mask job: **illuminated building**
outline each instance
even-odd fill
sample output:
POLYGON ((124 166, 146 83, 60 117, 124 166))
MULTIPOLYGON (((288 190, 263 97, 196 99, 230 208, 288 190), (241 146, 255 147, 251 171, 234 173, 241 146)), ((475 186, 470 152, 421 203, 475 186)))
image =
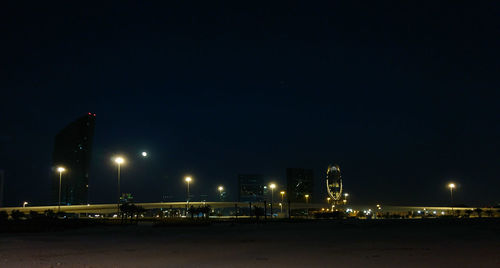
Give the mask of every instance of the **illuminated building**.
MULTIPOLYGON (((88 192, 89 170, 90 167, 92 143, 95 125, 95 114, 88 113, 88 114, 79 118, 68 125, 57 134, 55 138, 53 157, 53 167, 64 166, 66 171, 61 181, 61 204, 88 204, 88 192)), ((54 203, 58 201, 59 174, 54 173, 52 187, 52 199, 54 203)))
POLYGON ((305 195, 312 195, 314 186, 314 175, 312 169, 296 168, 286 168, 287 185, 287 189, 288 199, 292 202, 305 202, 305 195))

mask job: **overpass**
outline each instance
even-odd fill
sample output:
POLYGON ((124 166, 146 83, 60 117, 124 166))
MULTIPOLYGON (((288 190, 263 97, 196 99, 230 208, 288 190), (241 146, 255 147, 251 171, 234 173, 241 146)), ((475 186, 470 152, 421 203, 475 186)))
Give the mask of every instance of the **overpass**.
MULTIPOLYGON (((463 211, 477 209, 474 207, 446 207, 424 206, 381 206, 380 209, 375 205, 351 205, 347 204, 337 208, 342 209, 350 209, 354 211, 363 211, 371 209, 374 212, 405 214, 409 212, 418 213, 430 213, 438 215, 449 214, 452 210, 463 211)), ((235 207, 242 208, 249 208, 250 202, 160 202, 154 203, 134 203, 135 205, 143 207, 147 210, 158 209, 184 209, 191 206, 197 207, 201 206, 208 205, 212 208, 225 208, 234 209, 235 207)), ((61 211, 68 213, 85 214, 89 213, 94 214, 109 214, 116 213, 118 209, 116 204, 89 204, 85 205, 75 205, 61 206, 61 211)), ((31 211, 42 213, 48 210, 58 212, 58 206, 28 206, 26 207, 1 207, 0 211, 5 211, 10 214, 12 210, 18 210, 27 214, 31 211)), ((313 210, 330 209, 331 205, 324 203, 290 203, 290 209, 309 209, 313 210)), ((263 202, 251 203, 252 206, 265 207, 263 202)), ((280 209, 279 203, 272 204, 275 211, 280 209)), ((289 210, 286 203, 282 205, 284 211, 289 210)))

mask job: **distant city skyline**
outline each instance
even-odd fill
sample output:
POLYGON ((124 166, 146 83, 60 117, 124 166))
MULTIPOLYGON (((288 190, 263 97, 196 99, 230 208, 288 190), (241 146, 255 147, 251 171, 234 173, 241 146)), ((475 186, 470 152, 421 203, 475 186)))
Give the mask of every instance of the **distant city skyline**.
POLYGON ((343 185, 353 203, 388 203, 396 205, 447 205, 450 199, 449 182, 454 181, 453 199, 457 203, 476 205, 497 204, 500 200, 500 136, 498 102, 500 98, 498 70, 500 35, 497 2, 440 4, 403 2, 395 4, 372 2, 361 5, 352 2, 296 3, 267 3, 264 7, 235 2, 218 5, 211 3, 101 3, 97 8, 70 2, 62 6, 38 1, 24 6, 10 1, 3 6, 2 55, 0 122, 0 169, 4 170, 4 200, 6 205, 18 205, 25 201, 40 203, 50 199, 47 188, 53 178, 52 154, 55 134, 70 122, 87 112, 95 113, 97 117, 89 175, 89 200, 93 203, 111 203, 116 201, 116 167, 112 161, 113 155, 122 154, 129 160, 122 168, 121 186, 123 193, 132 193, 137 202, 161 201, 165 194, 176 200, 184 200, 186 188, 183 178, 188 174, 193 177, 191 193, 197 196, 205 193, 210 200, 218 197, 217 185, 225 185, 228 200, 238 199, 238 174, 262 174, 281 185, 286 185, 286 168, 298 167, 312 169, 314 173, 314 198, 326 198, 324 180, 327 166, 336 162, 342 169, 343 185))

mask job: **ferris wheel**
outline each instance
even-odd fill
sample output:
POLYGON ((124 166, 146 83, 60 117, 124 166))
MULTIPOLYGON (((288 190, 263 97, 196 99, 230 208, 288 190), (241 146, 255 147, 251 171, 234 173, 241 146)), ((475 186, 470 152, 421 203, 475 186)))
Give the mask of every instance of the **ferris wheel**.
POLYGON ((340 168, 338 165, 334 164, 335 165, 329 165, 327 170, 326 179, 326 183, 328 195, 335 201, 339 201, 341 199, 342 195, 343 186, 342 183, 342 179, 341 175, 340 168))

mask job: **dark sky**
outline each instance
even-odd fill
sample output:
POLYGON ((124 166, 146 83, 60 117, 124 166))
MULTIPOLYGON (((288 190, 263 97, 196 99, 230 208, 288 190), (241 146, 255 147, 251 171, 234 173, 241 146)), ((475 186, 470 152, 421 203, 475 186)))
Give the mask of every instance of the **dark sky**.
POLYGON ((356 203, 413 204, 447 204, 450 198, 445 184, 451 180, 457 182, 456 201, 468 204, 491 204, 500 200, 500 82, 500 5, 492 1, 473 2, 407 1, 326 5, 312 2, 251 6, 251 2, 229 1, 225 3, 177 1, 160 4, 143 3, 139 4, 107 3, 91 7, 83 3, 49 5, 45 2, 19 3, 15 1, 0 7, 1 50, 0 55, 0 167, 6 171, 6 203, 17 206, 25 200, 41 204, 48 198, 54 135, 68 123, 88 112, 96 112, 97 118, 90 181, 90 202, 112 202, 115 198, 116 170, 110 159, 116 153, 125 153, 129 161, 123 168, 122 191, 135 193, 137 201, 159 201, 165 192, 180 201, 185 196, 184 173, 193 175, 192 192, 196 195, 204 193, 214 196, 217 184, 225 184, 231 198, 236 198, 237 173, 260 173, 283 184, 287 167, 314 168, 317 188, 314 199, 325 198, 324 174, 329 163, 341 165, 346 190, 356 203), (142 149, 150 153, 148 160, 138 157, 142 149))

